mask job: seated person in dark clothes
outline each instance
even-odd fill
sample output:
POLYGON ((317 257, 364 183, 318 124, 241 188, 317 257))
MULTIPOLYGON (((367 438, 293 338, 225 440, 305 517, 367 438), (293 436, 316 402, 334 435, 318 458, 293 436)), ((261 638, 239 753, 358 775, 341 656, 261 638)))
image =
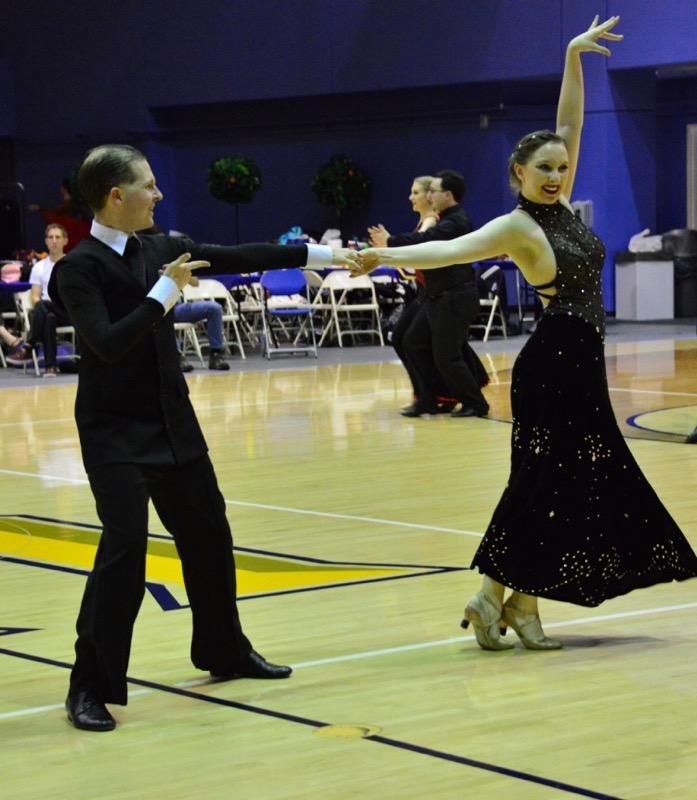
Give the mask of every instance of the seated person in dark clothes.
POLYGON ((31 299, 33 307, 30 328, 23 351, 15 355, 16 360, 29 360, 32 356, 31 350, 39 344, 43 344, 44 368, 44 377, 51 377, 58 374, 57 361, 57 339, 56 328, 70 324, 67 318, 51 300, 48 293, 48 285, 54 266, 63 256, 68 240, 67 232, 62 225, 53 223, 46 226, 45 241, 49 254, 33 266, 29 278, 31 285, 31 299))

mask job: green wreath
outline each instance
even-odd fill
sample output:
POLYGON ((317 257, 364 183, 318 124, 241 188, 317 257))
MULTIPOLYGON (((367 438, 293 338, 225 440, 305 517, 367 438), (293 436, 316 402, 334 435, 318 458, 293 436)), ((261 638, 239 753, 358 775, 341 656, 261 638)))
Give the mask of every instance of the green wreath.
POLYGON ((208 184, 209 190, 213 197, 231 204, 251 203, 255 193, 262 187, 261 172, 258 166, 251 158, 237 154, 222 157, 212 161, 208 168, 208 184))
POLYGON ((321 166, 312 182, 311 187, 320 203, 334 208, 339 216, 347 209, 364 207, 367 203, 370 195, 370 180, 355 163, 352 159, 342 154, 336 154, 326 163, 321 166))

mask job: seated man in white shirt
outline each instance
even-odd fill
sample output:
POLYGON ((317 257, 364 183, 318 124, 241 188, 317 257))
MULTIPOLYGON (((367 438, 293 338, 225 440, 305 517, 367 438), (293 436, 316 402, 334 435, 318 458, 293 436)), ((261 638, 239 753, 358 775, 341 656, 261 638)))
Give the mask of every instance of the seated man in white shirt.
POLYGON ((44 377, 51 377, 58 374, 57 361, 57 344, 56 327, 70 324, 68 320, 56 307, 48 295, 48 284, 55 263, 63 257, 68 238, 66 229, 61 225, 53 223, 47 226, 45 232, 45 242, 49 255, 36 263, 31 270, 29 281, 31 285, 31 299, 33 307, 30 330, 26 338, 26 343, 22 350, 11 358, 10 362, 30 360, 32 356, 32 350, 39 344, 43 344, 44 370, 44 377))

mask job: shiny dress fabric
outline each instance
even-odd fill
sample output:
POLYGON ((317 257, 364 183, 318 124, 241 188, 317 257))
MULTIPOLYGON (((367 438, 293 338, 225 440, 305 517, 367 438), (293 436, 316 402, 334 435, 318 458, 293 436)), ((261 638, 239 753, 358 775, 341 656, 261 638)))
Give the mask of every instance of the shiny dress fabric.
POLYGON ((619 431, 610 401, 603 353, 600 275, 604 252, 598 238, 560 204, 540 207, 521 197, 521 205, 545 230, 557 260, 557 275, 554 286, 557 292, 516 361, 512 381, 512 453, 510 478, 471 566, 510 588, 529 594, 586 606, 597 606, 605 600, 652 584, 697 577, 697 557, 639 468, 619 431))

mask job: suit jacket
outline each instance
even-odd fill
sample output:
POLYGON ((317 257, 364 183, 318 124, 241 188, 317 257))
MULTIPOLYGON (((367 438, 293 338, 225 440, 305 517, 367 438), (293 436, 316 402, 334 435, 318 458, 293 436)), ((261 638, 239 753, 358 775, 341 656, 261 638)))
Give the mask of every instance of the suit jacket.
MULTIPOLYGON (((443 211, 436 225, 424 231, 390 236, 387 243, 388 247, 397 247, 438 240, 448 240, 456 238, 472 231, 473 227, 465 211, 458 205, 443 211)), ((460 290, 464 289, 471 290, 475 288, 475 273, 471 264, 456 264, 445 267, 423 271, 425 283, 425 291, 427 295, 437 295, 445 291, 460 290)))
POLYGON ((264 269, 303 266, 308 262, 306 246, 244 245, 227 247, 197 244, 186 238, 140 235, 146 267, 146 288, 132 275, 126 260, 100 241, 89 236, 56 264, 48 287, 51 298, 65 310, 79 336, 81 356, 75 414, 86 471, 107 463, 182 464, 202 456, 208 449, 188 396, 188 387, 180 369, 171 311, 165 314, 162 304, 145 296, 159 277, 159 269, 185 252, 190 252, 193 260, 210 260, 212 267, 198 270, 196 274, 243 273, 264 269))

